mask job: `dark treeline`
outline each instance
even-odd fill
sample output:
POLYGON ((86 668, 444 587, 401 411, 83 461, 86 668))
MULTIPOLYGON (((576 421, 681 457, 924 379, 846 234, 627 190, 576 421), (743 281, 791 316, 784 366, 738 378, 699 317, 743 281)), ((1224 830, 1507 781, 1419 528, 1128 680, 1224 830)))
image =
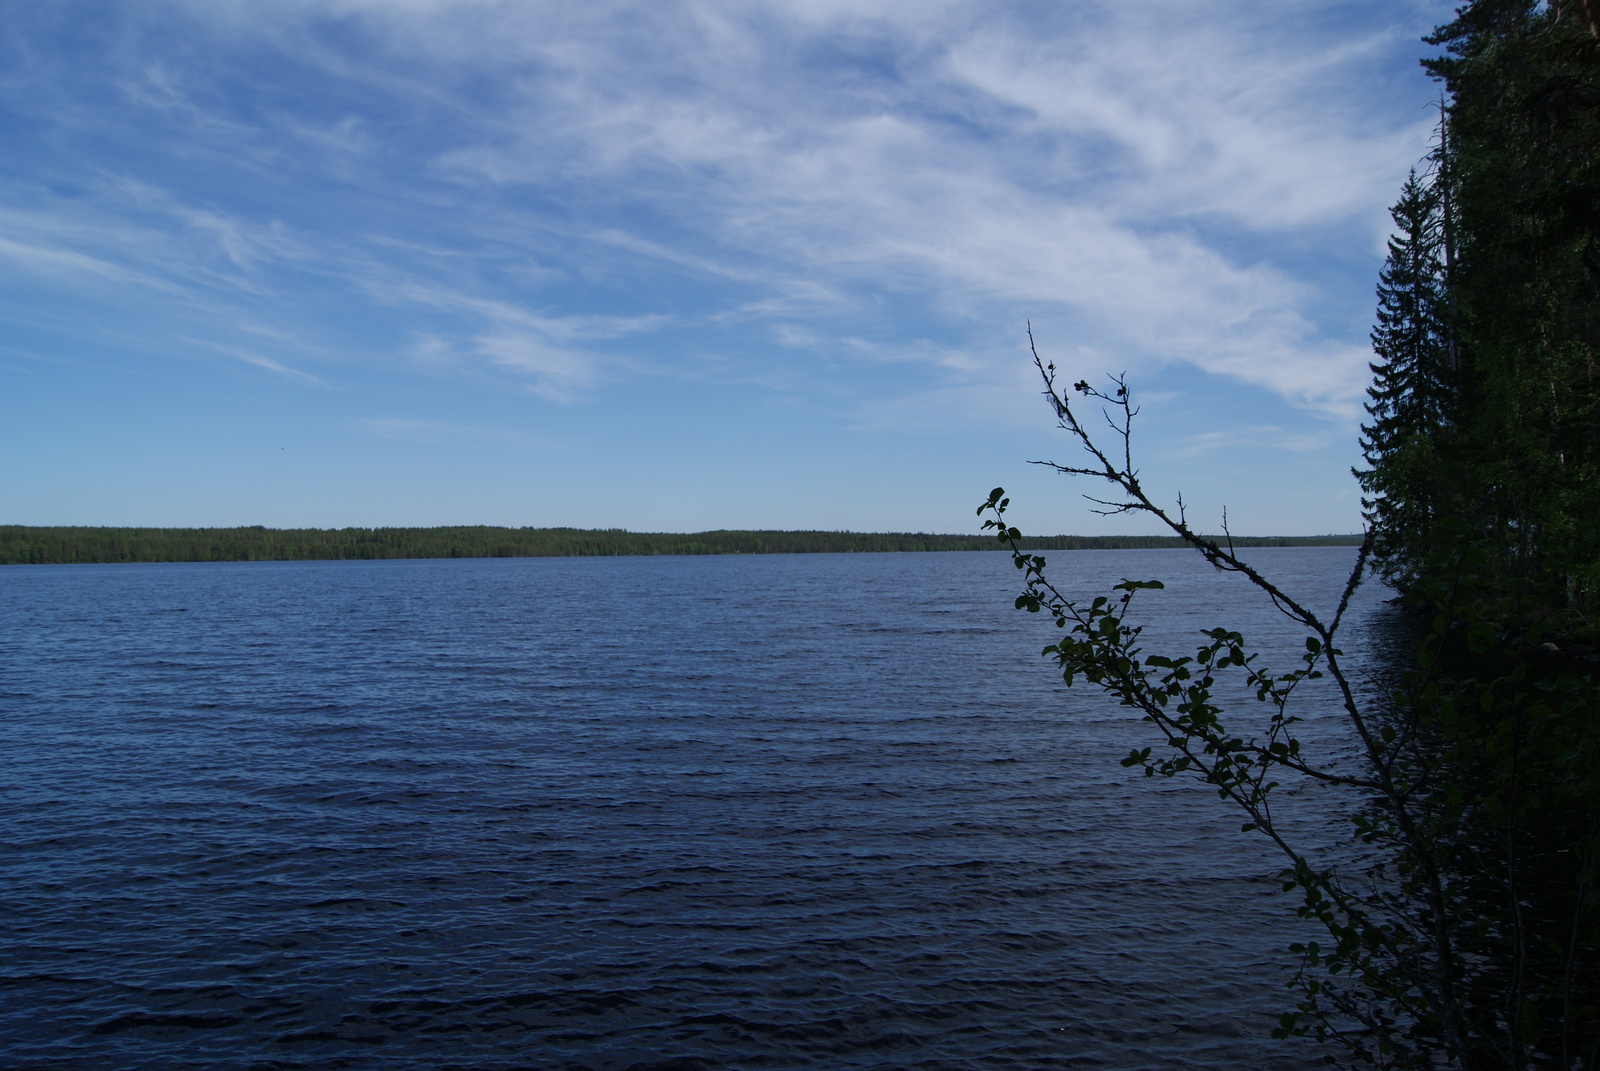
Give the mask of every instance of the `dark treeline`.
POLYGON ((1600 2, 1534 3, 1523 0, 1478 0, 1432 38, 1447 54, 1424 64, 1446 88, 1436 150, 1406 186, 1393 212, 1397 229, 1380 282, 1370 426, 1363 429, 1367 468, 1359 473, 1383 569, 1409 590, 1439 574, 1427 561, 1445 546, 1470 545, 1480 560, 1475 595, 1565 631, 1592 632, 1591 614, 1600 593, 1600 309, 1600 46, 1595 33, 1600 2))
POLYGON ((1600 689, 1594 652, 1600 644, 1600 225, 1600 1, 1472 0, 1429 40, 1444 52, 1424 65, 1444 88, 1437 148, 1406 185, 1393 212, 1397 230, 1382 274, 1362 484, 1379 567, 1422 615, 1419 665, 1399 697, 1396 725, 1417 735, 1424 759, 1412 772, 1416 813, 1399 866, 1421 921, 1417 972, 1391 975, 1388 997, 1415 1016, 1391 1058, 1407 1066, 1485 1068, 1594 1068, 1600 1065, 1600 689))
MULTIPOLYGON (((1000 549, 993 538, 979 535, 805 531, 715 531, 687 534, 630 532, 622 529, 512 528, 481 526, 418 528, 272 529, 258 526, 234 528, 145 528, 0 526, 0 564, 24 564, 397 559, 955 551, 1000 549)), ((1176 536, 1062 536, 1033 538, 1026 542, 1031 550, 1146 549, 1177 548, 1183 544, 1176 536)), ((1235 545, 1253 547, 1357 545, 1362 537, 1337 535, 1309 537, 1234 537, 1235 545)))

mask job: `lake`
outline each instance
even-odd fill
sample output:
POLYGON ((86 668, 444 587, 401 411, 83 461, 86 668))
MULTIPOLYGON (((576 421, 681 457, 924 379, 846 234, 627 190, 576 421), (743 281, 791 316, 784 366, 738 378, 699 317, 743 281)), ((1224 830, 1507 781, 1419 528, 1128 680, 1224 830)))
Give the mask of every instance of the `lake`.
MULTIPOLYGON (((1275 1016, 1292 1005, 1288 943, 1304 932, 1274 878, 1282 863, 1201 785, 1150 780, 1117 764, 1151 729, 1083 685, 1068 691, 1038 650, 1056 635, 1049 621, 1010 609, 1019 576, 1003 553, 960 553, 7 567, 0 571, 0 914, 0 1065, 10 1069, 566 1069, 685 1071, 720 1068, 1286 1068, 1318 1066, 1316 1045, 1268 1040, 1275 1016)), ((1169 590, 1143 595, 1152 644, 1192 649, 1199 627, 1227 623, 1282 650, 1289 669, 1304 637, 1238 582, 1180 551, 1052 552, 1052 572, 1073 591, 1100 592, 1124 576, 1166 580, 1169 590)), ((1252 550, 1251 561, 1328 610, 1355 555, 1351 547, 1252 550)), ((1345 800, 1296 788, 1305 836, 1338 839, 1345 800)), ((1382 641, 1391 613, 1374 585, 1357 600, 1347 650, 1382 641)), ((1312 697, 1308 737, 1348 752, 1327 701, 1312 697)))

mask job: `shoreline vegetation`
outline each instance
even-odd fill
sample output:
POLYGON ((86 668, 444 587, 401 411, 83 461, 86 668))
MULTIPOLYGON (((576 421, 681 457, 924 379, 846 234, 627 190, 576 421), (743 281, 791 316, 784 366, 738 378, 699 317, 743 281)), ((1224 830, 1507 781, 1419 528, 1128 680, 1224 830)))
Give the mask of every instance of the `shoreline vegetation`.
POLYGON ((1058 473, 1100 481, 1102 510, 1157 520, 1219 569, 1238 573, 1307 634, 1300 667, 1268 670, 1237 629, 1210 627, 1193 655, 1148 650, 1131 602, 1161 582, 1127 579, 1091 601, 1066 595, 1003 517, 1011 500, 997 487, 978 511, 1011 551, 1025 582, 1014 606, 1055 619, 1061 640, 1043 649, 1066 681, 1100 688, 1154 727, 1150 745, 1132 748, 1121 764, 1151 776, 1198 778, 1283 853, 1282 890, 1302 894, 1298 914, 1327 935, 1289 946, 1301 963, 1290 984, 1301 996, 1272 1033, 1341 1042, 1349 1065, 1401 1071, 1590 1071, 1600 1067, 1600 679, 1592 656, 1600 630, 1600 386, 1600 23, 1591 0, 1469 0, 1425 41, 1443 51, 1422 64, 1443 86, 1435 147, 1403 185, 1381 274, 1358 481, 1371 542, 1357 553, 1338 609, 1321 618, 1240 557, 1203 539, 1147 495, 1131 462, 1132 401, 1124 377, 1075 381, 1033 353, 1057 423, 1083 452, 1075 464, 1044 463, 1058 473), (1339 626, 1369 564, 1414 614, 1411 624, 1368 647, 1381 662, 1380 689, 1363 691, 1341 664, 1339 626), (1316 856, 1272 811, 1279 782, 1344 788, 1355 852, 1316 856), (1325 677, 1340 699, 1314 716, 1343 717, 1346 730, 1335 753, 1304 747, 1290 703, 1301 682, 1325 677))
MULTIPOLYGON (((54 527, 0 526, 0 565, 39 564, 349 560, 887 552, 1003 550, 992 536, 915 533, 859 533, 843 531, 759 531, 721 530, 687 534, 633 532, 623 529, 525 528, 482 526, 415 528, 272 529, 260 526, 221 528, 54 527)), ((1021 542, 1027 550, 1180 549, 1186 544, 1173 536, 1058 536, 1031 537, 1021 542)), ((1361 535, 1231 537, 1234 547, 1360 546, 1361 535)))

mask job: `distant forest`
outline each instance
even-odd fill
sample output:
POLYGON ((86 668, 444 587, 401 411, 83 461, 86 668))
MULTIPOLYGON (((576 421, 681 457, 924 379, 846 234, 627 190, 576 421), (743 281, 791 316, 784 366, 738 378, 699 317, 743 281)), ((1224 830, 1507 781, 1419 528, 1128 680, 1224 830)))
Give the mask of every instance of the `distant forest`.
MULTIPOLYGON (((0 564, 333 560, 881 552, 1003 550, 992 536, 808 531, 714 531, 688 534, 631 532, 623 529, 513 528, 482 526, 415 528, 272 529, 259 526, 232 528, 145 528, 0 526, 0 564)), ((1183 544, 1176 536, 1063 536, 1027 538, 1023 545, 1031 550, 1139 549, 1180 548, 1183 544)), ((1233 537, 1236 547, 1355 546, 1362 540, 1358 534, 1303 537, 1233 537)))

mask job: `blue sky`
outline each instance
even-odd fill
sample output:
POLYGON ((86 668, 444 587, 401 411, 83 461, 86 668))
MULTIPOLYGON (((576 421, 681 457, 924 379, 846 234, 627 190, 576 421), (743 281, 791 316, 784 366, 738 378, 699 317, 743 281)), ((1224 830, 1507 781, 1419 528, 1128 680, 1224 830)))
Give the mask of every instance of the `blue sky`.
POLYGON ((1225 508, 1236 533, 1316 533, 1359 528, 1354 463, 1375 281, 1398 185, 1428 149, 1438 89, 1417 69, 1421 35, 1451 15, 1448 2, 1144 0, 1099 3, 660 0, 639 4, 408 0, 55 2, 0 4, 0 523, 296 526, 494 524, 690 531, 724 527, 974 531, 974 508, 996 483, 1013 491, 1015 523, 1030 533, 1149 530, 1091 515, 1074 485, 1026 462, 1074 458, 1032 381, 1024 325, 1071 378, 1126 371, 1144 407, 1135 450, 1148 482, 1212 531, 1225 508))

